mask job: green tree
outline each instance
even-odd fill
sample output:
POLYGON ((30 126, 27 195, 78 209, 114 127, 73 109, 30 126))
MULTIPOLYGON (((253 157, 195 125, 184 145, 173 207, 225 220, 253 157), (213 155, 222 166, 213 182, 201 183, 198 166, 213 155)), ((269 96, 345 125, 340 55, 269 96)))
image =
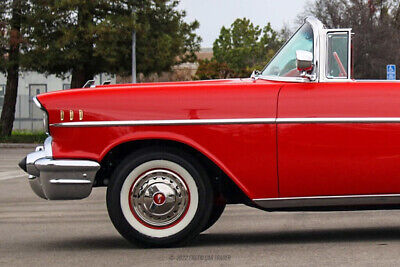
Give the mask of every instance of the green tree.
POLYGON ((150 1, 146 0, 144 4, 139 4, 136 10, 137 20, 137 48, 138 72, 142 73, 146 75, 157 72, 169 71, 171 67, 177 64, 187 62, 193 62, 197 59, 195 53, 200 50, 200 46, 201 38, 193 32, 199 27, 198 20, 190 23, 183 22, 187 12, 177 10, 179 1, 154 0, 150 1))
POLYGON ((386 64, 400 64, 400 55, 399 51, 400 43, 400 5, 398 0, 317 0, 312 4, 307 5, 306 10, 300 17, 301 21, 306 15, 312 15, 318 18, 329 28, 352 28, 355 34, 352 38, 353 43, 354 74, 354 78, 371 79, 386 79, 386 64))
POLYGON ((17 96, 18 83, 20 66, 24 56, 20 51, 23 44, 26 26, 26 14, 28 14, 29 7, 26 0, 3 0, 0 4, 0 72, 5 73, 7 77, 6 89, 3 106, 0 119, 0 136, 11 135, 15 114, 15 108, 17 96))
POLYGON ((216 79, 225 79, 234 75, 233 71, 228 67, 227 63, 223 62, 217 62, 214 58, 210 60, 207 59, 199 61, 199 66, 196 73, 196 78, 201 80, 216 79))
POLYGON ((282 39, 278 32, 274 31, 269 23, 263 28, 254 25, 250 20, 245 18, 241 19, 237 19, 229 28, 222 27, 218 39, 214 42, 213 49, 215 60, 220 63, 226 63, 228 67, 232 70, 233 74, 238 77, 242 77, 249 76, 254 68, 262 68, 262 66, 270 60, 283 43, 282 39))
POLYGON ((137 31, 137 71, 146 74, 168 70, 175 64, 195 60, 195 52, 199 50, 199 44, 201 40, 194 32, 200 25, 197 21, 190 23, 184 22, 185 12, 178 10, 179 0, 14 0, 1 0, 0 5, 0 72, 6 73, 7 79, 6 92, 0 121, 1 135, 11 135, 15 114, 19 72, 23 69, 36 71, 47 74, 55 74, 61 77, 72 75, 71 87, 81 87, 88 80, 100 73, 129 74, 131 69, 131 47, 133 30, 137 31))
POLYGON ((199 50, 200 38, 193 32, 199 25, 197 21, 190 23, 184 22, 185 12, 177 10, 178 0, 67 0, 61 1, 39 0, 31 0, 33 4, 31 16, 30 41, 31 46, 28 51, 30 61, 29 66, 40 72, 64 76, 70 73, 72 76, 71 87, 81 87, 87 80, 91 79, 97 74, 105 72, 109 73, 128 74, 131 69, 131 52, 132 32, 134 28, 137 35, 137 71, 146 74, 168 70, 178 62, 190 61, 195 59, 195 52, 199 50))

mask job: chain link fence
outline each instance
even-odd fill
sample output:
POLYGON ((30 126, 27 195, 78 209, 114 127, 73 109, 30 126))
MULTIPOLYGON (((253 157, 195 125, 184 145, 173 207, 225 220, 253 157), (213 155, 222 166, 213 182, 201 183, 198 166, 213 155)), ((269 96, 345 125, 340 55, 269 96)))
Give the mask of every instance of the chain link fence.
MULTIPOLYGON (((43 120, 43 113, 34 103, 31 96, 26 95, 17 96, 16 109, 15 114, 15 118, 13 128, 13 130, 21 130, 37 132, 44 131, 43 120)), ((3 106, 4 98, 0 96, 0 115, 3 106)))
MULTIPOLYGON (((65 90, 70 88, 70 81, 67 79, 61 79, 53 75, 46 76, 43 74, 32 72, 23 72, 20 76, 16 106, 15 119, 13 127, 13 130, 36 131, 44 131, 43 122, 43 111, 36 107, 36 106, 32 99, 37 95, 58 90, 65 90)), ((0 114, 2 109, 4 101, 4 97, 6 89, 6 77, 0 73, 0 114)), ((103 81, 110 80, 114 85, 116 82, 116 76, 109 74, 100 74, 95 77, 96 84, 102 84, 103 81)))
POLYGON ((17 97, 16 109, 14 125, 13 126, 13 130, 41 131, 44 131, 43 122, 43 112, 33 103, 32 97, 23 95, 17 97))

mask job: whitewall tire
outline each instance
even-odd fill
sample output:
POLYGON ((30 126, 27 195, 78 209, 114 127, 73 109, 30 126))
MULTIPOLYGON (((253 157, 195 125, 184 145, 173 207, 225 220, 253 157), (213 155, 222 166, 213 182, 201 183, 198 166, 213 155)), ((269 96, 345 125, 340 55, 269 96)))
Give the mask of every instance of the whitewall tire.
POLYGON ((211 185, 201 165, 190 155, 174 149, 166 149, 152 148, 134 153, 126 158, 115 171, 107 191, 107 206, 111 220, 119 232, 130 241, 140 245, 151 246, 173 246, 189 240, 198 235, 204 228, 209 220, 212 209, 213 194, 211 185))

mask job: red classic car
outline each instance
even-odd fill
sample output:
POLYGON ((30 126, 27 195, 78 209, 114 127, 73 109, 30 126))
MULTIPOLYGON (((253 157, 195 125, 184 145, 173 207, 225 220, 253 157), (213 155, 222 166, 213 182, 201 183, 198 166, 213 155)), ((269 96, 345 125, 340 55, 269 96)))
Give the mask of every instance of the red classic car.
POLYGON ((147 246, 173 246, 191 239, 214 224, 219 218, 227 204, 241 203, 267 211, 304 210, 385 209, 400 207, 400 84, 395 82, 373 81, 356 81, 351 78, 351 29, 327 29, 316 18, 309 18, 261 72, 254 72, 249 79, 236 79, 169 83, 106 85, 61 91, 39 95, 34 101, 46 113, 45 123, 49 136, 45 143, 21 161, 20 166, 30 174, 29 181, 34 192, 40 197, 51 200, 64 199, 80 199, 89 196, 93 187, 107 186, 107 206, 110 217, 117 230, 127 239, 147 246))

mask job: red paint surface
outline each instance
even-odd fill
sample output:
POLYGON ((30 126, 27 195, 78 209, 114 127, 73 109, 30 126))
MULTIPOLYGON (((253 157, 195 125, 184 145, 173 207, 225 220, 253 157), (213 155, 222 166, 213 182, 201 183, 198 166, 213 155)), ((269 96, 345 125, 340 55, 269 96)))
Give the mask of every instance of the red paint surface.
POLYGON ((166 198, 164 194, 162 193, 156 193, 158 194, 154 195, 153 199, 154 203, 158 204, 156 205, 161 205, 165 203, 166 198))
MULTIPOLYGON (((157 84, 109 86, 93 89, 79 89, 62 91, 40 95, 39 100, 48 111, 50 123, 61 123, 59 113, 61 109, 65 111, 73 110, 76 115, 73 121, 78 121, 78 109, 84 110, 84 121, 148 120, 187 119, 263 118, 276 118, 277 96, 282 84, 258 80, 245 79, 247 80, 224 80, 204 82, 166 83, 157 84)), ((81 128, 67 128, 51 127, 50 131, 53 138, 53 157, 58 158, 82 158, 100 161, 115 146, 130 141, 148 139, 161 139, 177 141, 193 147, 211 159, 251 198, 278 197, 276 161, 276 124, 256 125, 213 125, 169 126, 105 127, 81 128)))
MULTIPOLYGON (((100 161, 114 147, 125 142, 148 139, 162 139, 180 142, 195 148, 213 161, 251 198, 329 195, 396 193, 400 193, 400 124, 396 123, 333 123, 299 124, 207 125, 68 128, 51 127, 50 131, 53 138, 53 154, 55 158, 82 158, 100 161)), ((84 110, 84 121, 157 120, 182 119, 272 118, 355 117, 400 117, 400 83, 368 82, 318 83, 284 83, 245 79, 173 83, 101 86, 94 89, 77 89, 40 95, 39 99, 48 111, 51 123, 60 123, 60 109, 65 111, 67 120, 70 109, 76 113, 74 121, 78 121, 78 109, 84 110)))
MULTIPOLYGON (((359 123, 345 124, 341 123, 329 124, 278 124, 279 180, 280 197, 330 195, 400 193, 400 124, 392 123, 359 123)), ((400 117, 400 84, 392 83, 374 83, 355 82, 351 83, 299 84, 289 84, 284 86, 280 92, 278 117, 283 118, 303 117, 307 118, 320 117, 400 117)))

